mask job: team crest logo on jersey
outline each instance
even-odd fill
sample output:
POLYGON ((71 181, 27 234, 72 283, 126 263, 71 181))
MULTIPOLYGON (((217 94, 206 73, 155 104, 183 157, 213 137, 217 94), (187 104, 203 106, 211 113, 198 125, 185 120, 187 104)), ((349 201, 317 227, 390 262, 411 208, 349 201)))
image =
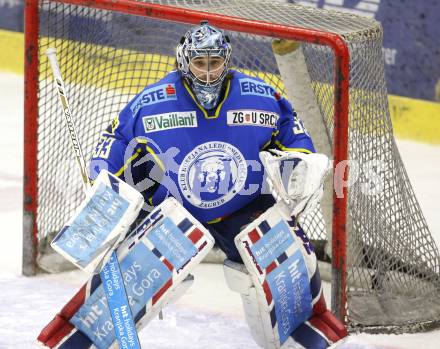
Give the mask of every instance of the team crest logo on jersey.
POLYGON ((185 198, 195 206, 205 209, 221 206, 231 200, 244 186, 247 176, 247 166, 245 158, 237 148, 228 143, 212 141, 199 145, 186 155, 179 168, 179 186, 185 198))
POLYGON ((279 117, 279 115, 275 113, 267 111, 257 110, 228 110, 227 113, 227 124, 231 126, 259 126, 272 128, 276 128, 279 117))
POLYGON ((146 116, 142 118, 144 129, 146 133, 161 131, 171 129, 187 127, 197 127, 197 119, 195 111, 190 111, 188 112, 174 112, 152 115, 146 116))
POLYGON ((239 79, 239 83, 240 87, 241 95, 252 95, 265 97, 277 100, 281 99, 281 95, 271 86, 263 82, 256 80, 248 78, 239 79))
POLYGON ((130 107, 133 117, 135 117, 140 109, 143 107, 154 104, 164 102, 171 100, 177 100, 177 97, 175 88, 175 84, 164 84, 160 85, 144 90, 135 100, 130 107))

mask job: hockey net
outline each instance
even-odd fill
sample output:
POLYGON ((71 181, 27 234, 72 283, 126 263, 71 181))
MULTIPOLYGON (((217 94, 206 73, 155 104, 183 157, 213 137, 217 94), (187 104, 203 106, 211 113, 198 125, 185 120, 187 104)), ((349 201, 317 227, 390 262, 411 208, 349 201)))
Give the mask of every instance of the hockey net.
MULTIPOLYGON (((196 24, 203 18, 227 30, 230 35, 233 47, 232 64, 234 68, 263 79, 287 97, 286 85, 296 76, 281 73, 271 45, 274 38, 294 39, 300 43, 313 94, 325 132, 321 136, 329 139, 335 162, 335 181, 342 195, 334 195, 334 212, 331 218, 333 250, 332 308, 353 329, 360 328, 372 331, 411 331, 429 328, 438 324, 440 317, 440 273, 438 248, 432 238, 409 181, 395 143, 389 114, 381 48, 382 32, 379 23, 369 19, 333 11, 313 9, 285 3, 220 0, 155 1, 155 4, 178 6, 180 10, 152 6, 133 0, 119 1, 97 0, 40 1, 34 0, 26 3, 26 96, 24 250, 23 273, 30 275, 39 269, 56 270, 60 262, 45 259, 49 239, 60 229, 83 198, 81 184, 53 85, 49 65, 43 54, 48 47, 56 48, 72 111, 75 117, 82 147, 88 160, 101 132, 131 98, 148 84, 155 82, 175 67, 174 49, 190 22, 196 24), (350 171, 339 170, 348 158, 350 171)), ((329 240, 321 210, 305 218, 304 225, 311 238, 317 242, 329 240)))

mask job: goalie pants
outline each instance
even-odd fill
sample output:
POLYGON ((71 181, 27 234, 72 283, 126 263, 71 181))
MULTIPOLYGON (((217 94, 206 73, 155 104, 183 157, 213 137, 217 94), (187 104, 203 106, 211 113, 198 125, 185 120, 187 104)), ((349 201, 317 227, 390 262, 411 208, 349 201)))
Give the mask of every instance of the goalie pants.
POLYGON ((226 255, 229 260, 240 263, 244 263, 243 262, 235 245, 234 239, 244 227, 256 219, 269 208, 275 204, 275 201, 270 193, 265 195, 261 195, 249 204, 239 210, 228 216, 223 218, 220 222, 211 224, 204 224, 214 238, 217 245, 226 255))

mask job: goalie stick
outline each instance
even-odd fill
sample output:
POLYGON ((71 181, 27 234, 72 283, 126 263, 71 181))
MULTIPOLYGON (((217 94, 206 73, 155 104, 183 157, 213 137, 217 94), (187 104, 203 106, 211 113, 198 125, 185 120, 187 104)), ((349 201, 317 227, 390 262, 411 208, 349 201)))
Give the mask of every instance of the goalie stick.
MULTIPOLYGON (((100 274, 103 285, 107 285, 104 289, 109 309, 111 314, 115 332, 120 348, 127 348, 129 346, 134 349, 141 348, 132 314, 130 309, 129 302, 125 288, 116 252, 112 251, 110 259, 104 266, 100 274), (125 314, 124 321, 118 323, 117 318, 118 314, 125 314)), ((65 91, 64 83, 62 78, 57 59, 55 48, 50 48, 45 52, 49 60, 56 85, 58 95, 62 108, 71 142, 82 178, 85 193, 91 188, 91 184, 87 174, 86 165, 85 161, 74 123, 65 91)))

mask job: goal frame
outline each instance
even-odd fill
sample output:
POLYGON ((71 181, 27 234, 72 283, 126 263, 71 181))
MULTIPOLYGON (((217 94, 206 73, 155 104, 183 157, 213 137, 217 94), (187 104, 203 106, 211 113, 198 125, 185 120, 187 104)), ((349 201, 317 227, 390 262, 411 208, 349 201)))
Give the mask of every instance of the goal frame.
MULTIPOLYGON (((260 21, 254 21, 237 17, 227 16, 163 5, 123 0, 52 0, 56 2, 94 8, 116 12, 172 21, 187 24, 198 24, 202 20, 207 20, 219 28, 281 39, 301 41, 330 47, 334 54, 334 108, 333 171, 340 162, 348 160, 349 73, 349 50, 346 43, 340 35, 333 33, 260 21)), ((38 45, 39 21, 38 0, 25 0, 25 24, 24 111, 24 164, 23 221, 23 258, 22 271, 24 275, 34 275, 37 271, 36 261, 38 244, 37 223, 38 190, 37 186, 38 150, 38 74, 39 58, 38 45)), ((343 195, 338 197, 333 189, 332 242, 332 309, 336 316, 346 323, 347 317, 346 270, 346 250, 347 238, 346 229, 348 188, 342 184, 348 177, 348 166, 343 173, 334 176, 334 184, 341 188, 343 195)))

